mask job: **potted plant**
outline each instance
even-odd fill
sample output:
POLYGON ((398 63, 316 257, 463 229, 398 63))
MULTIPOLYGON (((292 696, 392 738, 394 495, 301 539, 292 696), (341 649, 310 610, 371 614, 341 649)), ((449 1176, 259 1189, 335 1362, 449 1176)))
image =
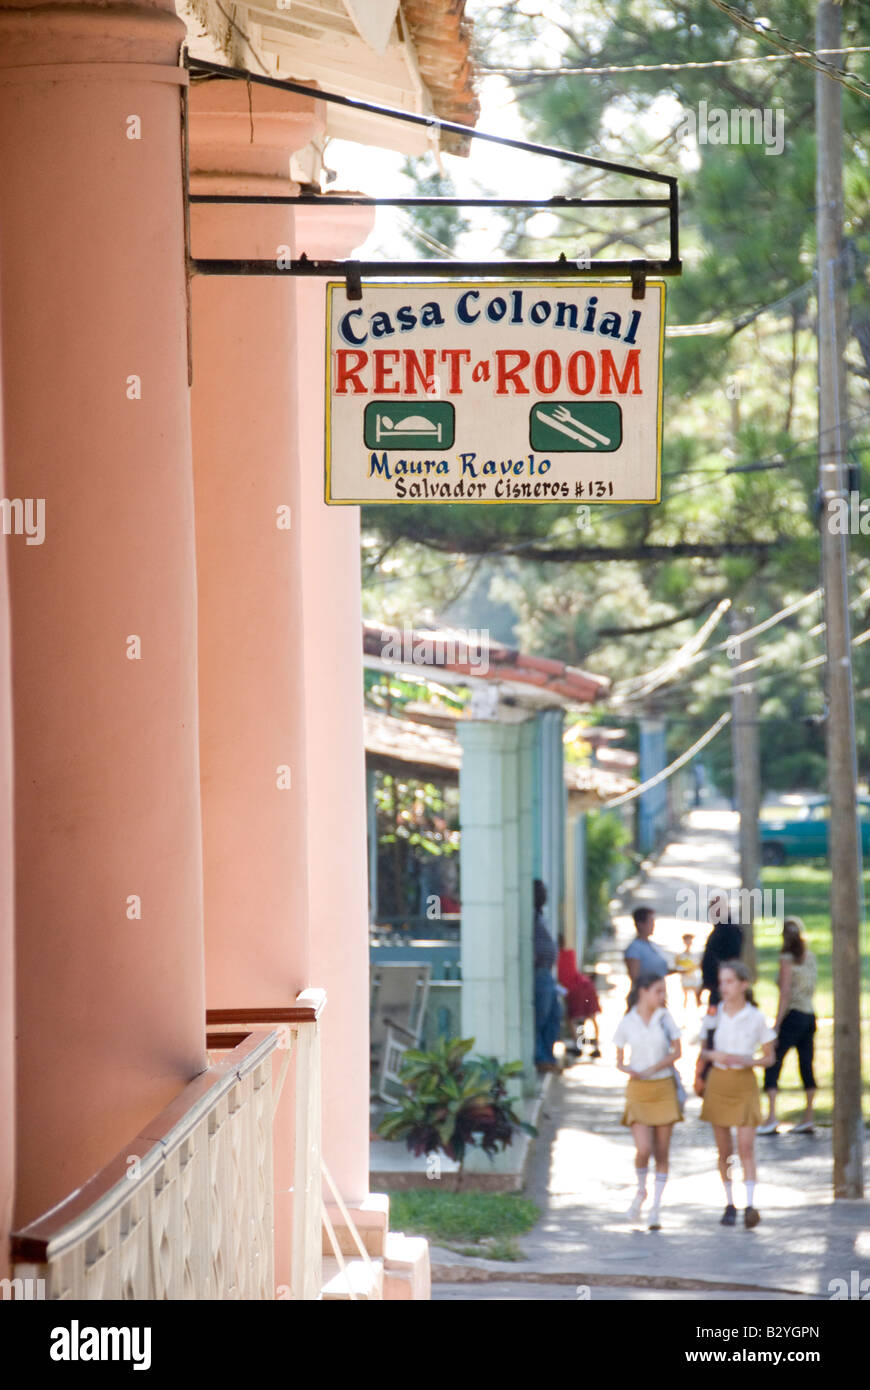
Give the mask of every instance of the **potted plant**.
POLYGON ((389 1140, 405 1140, 409 1150, 417 1156, 440 1151, 459 1164, 457 1190, 461 1187, 465 1156, 469 1147, 480 1147, 490 1158, 511 1144, 515 1132, 521 1130, 533 1136, 538 1132, 515 1113, 507 1086, 508 1080, 522 1072, 521 1062, 500 1063, 495 1057, 467 1057, 474 1044, 474 1039, 440 1039, 430 1051, 409 1050, 404 1057, 400 1075, 406 1094, 401 1103, 381 1120, 377 1133, 389 1140))

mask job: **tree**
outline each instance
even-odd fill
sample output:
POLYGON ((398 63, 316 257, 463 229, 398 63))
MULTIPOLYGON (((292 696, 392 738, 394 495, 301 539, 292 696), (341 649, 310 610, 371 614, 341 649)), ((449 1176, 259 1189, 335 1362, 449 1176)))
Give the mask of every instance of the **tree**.
MULTIPOLYGON (((463 580, 516 612, 522 644, 621 678, 664 660, 724 595, 754 609, 761 620, 815 585, 819 561, 814 519, 817 449, 815 439, 814 74, 798 62, 780 61, 676 71, 510 78, 532 138, 680 175, 685 272, 669 286, 668 324, 726 323, 723 332, 667 339, 662 505, 598 507, 581 530, 576 506, 365 508, 364 524, 372 546, 390 551, 391 602, 400 607, 400 573, 408 573, 408 604, 420 601, 415 571, 429 571, 425 586, 430 611, 447 615, 463 580), (783 153, 769 154, 762 143, 714 144, 689 138, 703 102, 711 108, 783 112, 783 153)), ((525 15, 517 4, 479 9, 477 20, 478 59, 493 67, 538 65, 603 68, 754 57, 771 50, 716 9, 641 0, 589 0, 582 8, 550 6, 541 18, 525 15)), ((777 658, 763 674, 761 718, 775 722, 762 744, 767 784, 781 772, 813 784, 821 770, 818 719, 824 711, 818 667, 800 668, 819 655, 816 613, 808 608, 761 645, 765 662, 775 641, 777 658)), ((866 454, 870 349, 870 176, 864 152, 870 130, 870 102, 845 92, 845 177, 851 313, 849 413, 856 464, 866 454)), ((524 218, 505 218, 498 236, 514 254, 567 254, 583 242, 597 255, 635 256, 655 242, 656 228, 609 223, 601 212, 566 210, 546 244, 529 236, 524 218)), ((728 699, 728 662, 723 657, 691 668, 690 679, 666 688, 662 699, 684 723, 676 736, 683 747, 728 699)), ((814 4, 807 0, 775 0, 764 9, 772 24, 812 48, 814 4)), ((853 6, 844 10, 844 46, 870 42, 870 13, 853 6)), ((599 173, 576 168, 561 190, 617 192, 599 173)), ((368 575, 367 604, 376 609, 384 578, 375 565, 368 575)), ((870 666, 863 646, 854 650, 857 685, 870 685, 870 666)), ((866 534, 851 544, 857 575, 870 557, 866 534)), ((866 54, 839 61, 869 73, 866 54)), ((859 752, 867 771, 866 734, 859 752)), ((863 600, 856 600, 860 631, 863 600)))

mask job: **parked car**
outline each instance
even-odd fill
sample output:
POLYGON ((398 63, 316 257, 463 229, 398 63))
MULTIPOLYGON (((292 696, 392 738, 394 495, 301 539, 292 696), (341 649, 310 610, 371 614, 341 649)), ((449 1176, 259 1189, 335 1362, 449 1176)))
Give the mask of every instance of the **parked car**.
MULTIPOLYGON (((830 818, 830 806, 828 797, 821 796, 809 799, 792 819, 763 819, 760 824, 762 863, 779 866, 791 858, 825 857, 828 853, 828 830, 830 818)), ((870 797, 858 797, 858 818, 861 831, 862 854, 867 855, 870 851, 870 797)))

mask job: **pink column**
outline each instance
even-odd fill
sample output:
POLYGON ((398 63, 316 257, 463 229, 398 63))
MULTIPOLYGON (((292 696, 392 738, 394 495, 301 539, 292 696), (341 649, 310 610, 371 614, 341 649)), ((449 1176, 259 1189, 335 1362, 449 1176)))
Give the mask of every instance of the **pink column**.
MULTIPOLYGON (((199 596, 200 703, 207 992, 208 1007, 288 1006, 303 987, 322 983, 310 966, 306 878, 307 792, 303 667, 306 659, 301 622, 300 478, 294 464, 293 285, 281 277, 196 277, 193 286, 193 415, 199 596)), ((289 156, 322 129, 321 105, 267 88, 220 80, 195 85, 191 93, 191 163, 193 192, 287 195, 297 191, 289 178, 289 156)), ((197 258, 275 258, 292 240, 292 214, 286 206, 193 205, 192 250, 197 258)), ((292 1164, 292 1070, 275 1122, 276 1283, 289 1283, 292 1164)))
MULTIPOLYGON (((360 512, 356 507, 326 507, 323 495, 325 283, 321 280, 300 280, 297 285, 296 444, 301 496, 298 534, 303 565, 302 620, 307 758, 307 861, 312 981, 326 988, 330 1004, 324 1016, 324 1158, 345 1200, 357 1203, 368 1193, 369 1151, 369 966, 360 553, 360 512)), ((342 258, 362 243, 373 225, 373 211, 365 208, 330 209, 326 206, 296 212, 296 253, 306 252, 310 258, 342 258)))
POLYGON ((186 347, 178 49, 184 30, 168 0, 142 5, 107 3, 0 8, 0 184, 4 192, 0 260, 7 495, 46 501, 43 543, 8 542, 12 623, 17 928, 18 1124, 16 1222, 24 1223, 80 1185, 205 1065, 201 858, 196 681, 196 593, 186 347))
MULTIPOLYGON (((9 1233, 12 1225, 14 1186, 15 1101, 14 914, 13 884, 14 880, 11 685, 9 631, 10 624, 7 570, 7 551, 10 546, 25 544, 25 538, 10 536, 0 539, 0 1278, 9 1277, 9 1233)), ((2 451, 0 438, 0 493, 6 498, 2 451)))

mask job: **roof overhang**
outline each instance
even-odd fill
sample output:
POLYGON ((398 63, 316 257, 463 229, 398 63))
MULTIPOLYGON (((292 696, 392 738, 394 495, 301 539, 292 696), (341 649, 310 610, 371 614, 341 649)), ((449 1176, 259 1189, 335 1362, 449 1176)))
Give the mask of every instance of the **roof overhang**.
POLYGON ((233 6, 232 19, 217 0, 177 0, 178 12, 187 25, 190 55, 271 76, 316 84, 326 90, 434 118, 429 129, 333 106, 326 111, 326 135, 415 155, 438 149, 466 155, 469 143, 439 129, 439 119, 474 125, 480 112, 469 55, 471 27, 464 18, 464 0, 438 0, 400 4, 398 0, 262 0, 233 6))
POLYGON ((430 631, 392 628, 379 623, 363 622, 364 665, 370 668, 394 672, 409 681, 428 682, 498 692, 498 716, 507 722, 527 718, 538 709, 588 706, 607 695, 610 681, 560 661, 532 656, 488 639, 484 633, 459 630, 430 631))

